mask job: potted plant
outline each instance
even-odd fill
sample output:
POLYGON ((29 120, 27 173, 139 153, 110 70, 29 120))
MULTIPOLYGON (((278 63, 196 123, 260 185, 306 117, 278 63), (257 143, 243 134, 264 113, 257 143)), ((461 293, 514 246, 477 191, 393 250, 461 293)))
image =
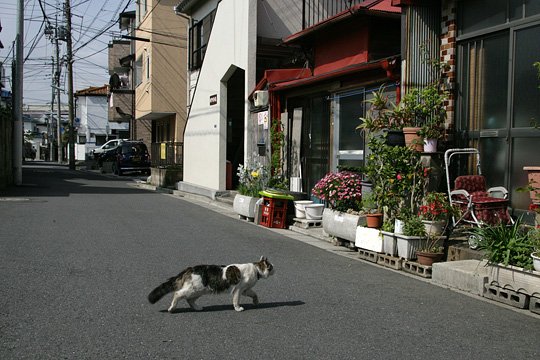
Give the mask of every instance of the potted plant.
POLYGON ((433 236, 440 236, 445 229, 452 212, 452 208, 446 194, 439 192, 428 192, 423 200, 423 204, 419 208, 418 214, 421 218, 425 226, 426 234, 433 236))
POLYGON ((517 219, 512 225, 507 225, 503 223, 496 225, 473 228, 469 231, 478 240, 478 250, 483 250, 488 263, 493 265, 514 266, 526 269, 533 269, 533 259, 531 255, 538 247, 538 236, 536 229, 532 230, 522 225, 521 219, 517 219))
POLYGON ((421 89, 416 88, 410 89, 408 93, 403 97, 399 105, 399 112, 396 114, 403 116, 402 121, 406 145, 411 146, 418 151, 423 151, 424 143, 423 139, 429 138, 433 137, 437 139, 442 136, 442 131, 446 115, 445 101, 446 97, 445 93, 440 91, 437 83, 433 83, 421 89))
POLYGON ((396 234, 397 244, 398 256, 407 260, 416 259, 416 251, 422 247, 426 240, 425 227, 420 218, 416 216, 410 216, 404 220, 404 229, 403 234, 396 234))
POLYGON ((362 180, 360 174, 350 171, 340 171, 326 174, 321 180, 319 180, 312 190, 312 195, 326 203, 328 207, 324 209, 322 218, 323 228, 328 234, 351 241, 355 241, 356 233, 356 228, 361 222, 365 223, 365 217, 361 217, 359 212, 361 209, 361 184, 362 180))
POLYGON ((391 146, 404 146, 405 142, 400 117, 394 116, 394 112, 398 109, 398 106, 391 102, 385 92, 383 84, 377 91, 372 92, 371 98, 365 101, 368 105, 366 116, 360 118, 361 124, 355 128, 362 131, 369 136, 383 136, 385 143, 391 146))
POLYGON ((444 135, 444 130, 443 126, 436 121, 430 121, 422 126, 418 132, 418 135, 422 137, 423 141, 423 151, 426 153, 433 153, 437 152, 438 140, 444 135))
POLYGON ((382 225, 383 219, 383 214, 379 208, 376 202, 374 193, 367 193, 362 196, 362 210, 366 215, 366 221, 367 227, 379 229, 382 225))
POLYGON ((531 256, 533 263, 533 269, 540 272, 540 228, 536 227, 535 229, 531 230, 530 229, 529 236, 530 236, 533 249, 533 253, 532 251, 531 256))
MULTIPOLYGON (((257 160, 246 161, 246 164, 239 164, 237 174, 239 178, 239 184, 237 188, 238 193, 235 197, 233 203, 233 210, 242 218, 252 221, 255 219, 256 204, 260 197, 259 192, 263 190, 268 180, 268 172, 265 166, 257 160)), ((252 158, 256 158, 255 154, 252 158)))
POLYGON ((441 243, 442 238, 439 236, 427 233, 426 234, 425 240, 416 251, 417 261, 421 265, 431 266, 434 262, 438 262, 442 260, 444 256, 444 249, 441 243))
POLYGON ((381 234, 383 238, 383 252, 391 256, 397 256, 397 250, 396 237, 394 233, 394 225, 395 223, 393 219, 388 219, 383 222, 381 229, 381 234))
POLYGON ((372 136, 367 143, 371 152, 367 156, 365 170, 366 175, 370 180, 372 184, 372 193, 378 208, 382 211, 385 219, 398 219, 402 213, 410 212, 416 209, 421 200, 423 194, 425 182, 428 174, 421 161, 420 154, 414 150, 408 147, 396 147, 385 144, 383 140, 372 136))

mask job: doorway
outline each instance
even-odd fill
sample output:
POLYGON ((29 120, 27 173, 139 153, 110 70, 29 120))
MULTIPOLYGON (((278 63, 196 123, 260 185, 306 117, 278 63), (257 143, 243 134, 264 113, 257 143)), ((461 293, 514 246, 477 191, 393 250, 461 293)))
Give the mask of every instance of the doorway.
POLYGON ((239 180, 237 174, 238 165, 244 163, 244 113, 245 97, 244 93, 245 71, 237 67, 226 83, 227 89, 227 102, 226 111, 227 130, 226 153, 227 166, 226 171, 226 190, 237 189, 239 180))

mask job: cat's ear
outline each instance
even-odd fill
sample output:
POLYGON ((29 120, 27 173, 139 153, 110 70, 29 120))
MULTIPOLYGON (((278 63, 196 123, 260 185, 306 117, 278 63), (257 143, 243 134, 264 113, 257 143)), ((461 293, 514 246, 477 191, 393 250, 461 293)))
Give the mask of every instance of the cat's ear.
POLYGON ((265 256, 261 256, 260 261, 267 261, 267 258, 265 256))

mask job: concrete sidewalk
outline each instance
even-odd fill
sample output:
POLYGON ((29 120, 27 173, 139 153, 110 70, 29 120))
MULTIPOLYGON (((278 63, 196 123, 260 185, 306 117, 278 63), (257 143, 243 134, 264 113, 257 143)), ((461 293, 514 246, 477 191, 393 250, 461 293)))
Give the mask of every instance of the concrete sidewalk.
MULTIPOLYGON (((529 294, 527 299, 517 288, 515 292, 510 285, 501 285, 503 290, 499 291, 497 286, 490 286, 491 279, 486 261, 474 259, 436 263, 429 270, 431 276, 427 277, 418 275, 413 267, 411 272, 410 265, 414 262, 407 262, 409 268, 397 269, 379 264, 375 261, 367 261, 361 257, 362 251, 343 246, 332 237, 327 235, 321 227, 310 227, 306 229, 290 225, 288 229, 267 228, 268 230, 335 254, 368 264, 386 271, 390 271, 441 287, 447 288, 482 301, 486 301, 516 312, 540 319, 540 292, 529 294), (531 309, 529 309, 529 300, 531 304, 531 309)), ((233 202, 236 192, 229 192, 229 196, 216 196, 214 200, 206 196, 178 190, 158 188, 140 180, 135 180, 133 184, 140 188, 160 192, 180 198, 211 210, 241 221, 238 214, 233 211, 233 202)), ((526 283, 534 289, 540 288, 540 272, 530 272, 534 273, 533 280, 526 279, 526 283)), ((453 238, 453 243, 457 244, 465 242, 458 250, 471 255, 465 240, 465 238, 453 238)), ((477 252, 473 252, 473 256, 479 257, 477 252)), ((449 261, 451 256, 450 251, 448 255, 449 261)), ((252 222, 253 226, 260 226, 252 222)))

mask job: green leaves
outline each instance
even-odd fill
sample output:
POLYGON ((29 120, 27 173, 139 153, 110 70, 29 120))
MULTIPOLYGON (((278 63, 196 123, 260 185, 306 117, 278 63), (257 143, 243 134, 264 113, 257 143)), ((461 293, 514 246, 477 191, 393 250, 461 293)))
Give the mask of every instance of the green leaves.
POLYGON ((528 269, 532 269, 532 259, 530 255, 535 249, 537 230, 529 230, 522 226, 519 219, 512 225, 506 225, 502 223, 495 226, 487 226, 471 229, 470 234, 478 238, 478 249, 486 251, 486 259, 491 263, 497 264, 501 263, 506 266, 511 265, 528 269))

